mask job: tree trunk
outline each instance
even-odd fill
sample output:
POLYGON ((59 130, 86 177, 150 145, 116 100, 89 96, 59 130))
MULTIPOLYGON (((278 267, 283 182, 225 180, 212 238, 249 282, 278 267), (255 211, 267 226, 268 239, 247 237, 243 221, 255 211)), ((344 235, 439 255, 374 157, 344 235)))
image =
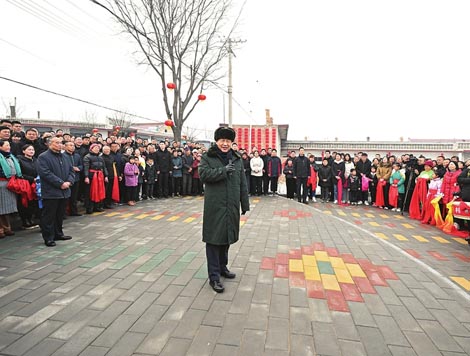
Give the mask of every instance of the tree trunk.
POLYGON ((181 128, 176 125, 174 125, 173 127, 172 125, 173 136, 175 141, 180 142, 181 142, 181 135, 182 131, 181 128))

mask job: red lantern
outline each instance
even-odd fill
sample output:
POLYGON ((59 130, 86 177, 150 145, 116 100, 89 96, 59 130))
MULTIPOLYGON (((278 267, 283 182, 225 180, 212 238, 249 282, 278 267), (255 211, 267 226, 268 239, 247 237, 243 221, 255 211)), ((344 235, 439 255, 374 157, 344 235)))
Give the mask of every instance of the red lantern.
POLYGON ((99 129, 95 128, 91 131, 94 133, 98 133, 99 131, 99 129))
POLYGON ((115 129, 118 133, 120 131, 121 127, 119 126, 115 126, 115 129))
POLYGON ((202 101, 206 100, 206 95, 202 94, 199 94, 198 96, 198 100, 202 101))
POLYGON ((168 119, 168 120, 165 121, 165 125, 171 127, 173 127, 174 126, 174 122, 173 121, 168 119))
POLYGON ((171 90, 175 89, 176 87, 176 85, 175 84, 170 82, 171 83, 167 83, 167 88, 171 90))

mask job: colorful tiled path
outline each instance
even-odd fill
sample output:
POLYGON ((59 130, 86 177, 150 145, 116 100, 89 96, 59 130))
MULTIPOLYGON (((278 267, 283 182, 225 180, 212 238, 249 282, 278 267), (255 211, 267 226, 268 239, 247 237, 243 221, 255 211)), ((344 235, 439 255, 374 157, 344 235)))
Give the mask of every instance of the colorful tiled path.
POLYGON ((340 254, 336 248, 327 248, 321 243, 314 243, 309 246, 302 246, 301 249, 292 250, 287 254, 277 254, 274 258, 264 257, 261 262, 261 269, 274 270, 274 277, 281 278, 288 278, 290 286, 305 288, 309 298, 326 299, 330 310, 349 312, 347 301, 363 302, 362 293, 371 294, 378 294, 373 286, 388 286, 386 279, 398 280, 397 275, 387 266, 377 266, 365 259, 356 260, 351 254, 340 254))
POLYGON ((122 206, 102 213, 65 220, 65 232, 74 236, 72 241, 59 241, 55 248, 45 248, 37 231, 22 231, 13 237, 0 240, 0 355, 53 356, 132 355, 140 356, 161 355, 401 355, 470 355, 470 247, 461 240, 443 235, 433 227, 421 225, 398 214, 369 207, 339 207, 332 204, 301 204, 279 197, 251 198, 251 211, 241 218, 240 241, 230 247, 230 269, 238 275, 234 280, 223 280, 226 292, 218 295, 208 286, 205 247, 201 240, 203 199, 198 197, 140 202, 134 207, 122 206))

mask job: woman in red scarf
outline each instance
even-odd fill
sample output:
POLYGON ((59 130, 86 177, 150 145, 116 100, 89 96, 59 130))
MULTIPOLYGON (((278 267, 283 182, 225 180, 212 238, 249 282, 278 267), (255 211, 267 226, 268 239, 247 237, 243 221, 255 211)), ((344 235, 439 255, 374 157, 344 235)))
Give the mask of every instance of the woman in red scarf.
POLYGON ((105 211, 102 207, 106 195, 105 192, 105 182, 108 183, 108 172, 103 158, 99 156, 100 148, 100 144, 92 144, 90 147, 90 152, 84 157, 83 161, 85 180, 84 178, 85 185, 85 189, 84 193, 86 213, 90 215, 93 211, 98 212, 105 211))

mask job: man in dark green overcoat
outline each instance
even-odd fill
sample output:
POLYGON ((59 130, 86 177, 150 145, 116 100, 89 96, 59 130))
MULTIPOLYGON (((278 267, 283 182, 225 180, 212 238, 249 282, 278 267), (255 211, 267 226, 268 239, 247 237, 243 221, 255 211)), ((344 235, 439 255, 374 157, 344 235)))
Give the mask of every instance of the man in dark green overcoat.
POLYGON ((206 248, 209 282, 214 291, 220 293, 224 291, 224 287, 220 280, 220 276, 231 279, 236 277, 235 273, 230 272, 227 267, 229 246, 239 240, 240 210, 242 215, 249 211, 249 201, 246 181, 241 156, 231 148, 233 142, 235 138, 235 131, 228 127, 219 127, 214 134, 215 145, 211 146, 203 156, 198 168, 201 181, 205 184, 204 193, 203 239, 206 244, 206 248))

